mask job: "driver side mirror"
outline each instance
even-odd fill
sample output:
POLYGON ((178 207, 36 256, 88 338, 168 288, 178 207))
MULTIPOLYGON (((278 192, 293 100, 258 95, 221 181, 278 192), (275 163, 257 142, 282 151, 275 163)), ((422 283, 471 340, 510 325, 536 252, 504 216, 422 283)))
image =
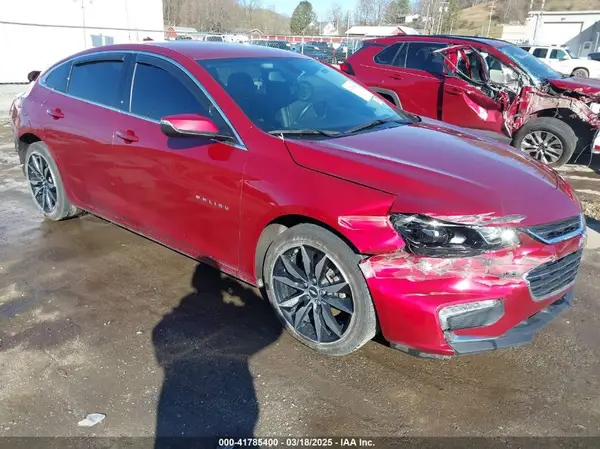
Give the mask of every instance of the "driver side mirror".
POLYGON ((214 138, 219 136, 219 130, 216 124, 210 119, 198 114, 180 114, 162 117, 160 123, 162 132, 169 137, 201 137, 214 138))

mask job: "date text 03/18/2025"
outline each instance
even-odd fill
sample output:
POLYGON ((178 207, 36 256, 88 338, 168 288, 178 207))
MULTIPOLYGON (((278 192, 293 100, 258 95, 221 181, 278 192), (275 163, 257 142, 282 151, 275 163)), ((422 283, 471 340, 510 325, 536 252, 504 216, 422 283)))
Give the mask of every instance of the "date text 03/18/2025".
POLYGON ((311 438, 307 437, 293 438, 288 437, 284 439, 276 438, 219 438, 218 444, 219 448, 254 447, 348 447, 374 447, 375 443, 373 439, 363 438, 311 438))

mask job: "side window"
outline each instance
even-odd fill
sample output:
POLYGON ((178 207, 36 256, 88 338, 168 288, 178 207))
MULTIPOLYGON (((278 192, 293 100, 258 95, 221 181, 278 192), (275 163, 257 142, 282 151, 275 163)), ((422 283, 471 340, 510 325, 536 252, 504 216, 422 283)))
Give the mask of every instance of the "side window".
POLYGON ((232 135, 231 131, 220 114, 213 106, 209 99, 197 88, 192 91, 172 73, 159 67, 143 63, 136 63, 131 100, 130 112, 142 117, 158 121, 164 116, 189 113, 202 115, 210 118, 215 121, 222 134, 232 135))
POLYGON ((522 46, 524 47, 521 47, 524 51, 529 52, 531 47, 526 46, 522 46))
POLYGON ((533 54, 535 57, 542 58, 542 59, 547 57, 548 50, 544 48, 536 48, 535 50, 534 48, 533 54))
POLYGON ((513 82, 517 79, 518 74, 514 70, 503 63, 494 56, 490 54, 484 53, 485 55, 486 62, 488 66, 490 79, 494 82, 500 84, 509 84, 513 82))
POLYGON ((430 73, 439 74, 443 73, 444 67, 444 59, 442 55, 438 53, 434 53, 435 50, 446 47, 446 44, 438 43, 411 43, 408 46, 405 67, 412 69, 422 70, 430 73))
POLYGON ((398 51, 405 43, 397 43, 387 47, 375 56, 374 61, 379 64, 386 65, 392 65, 393 62, 398 51))
POLYGON ((118 107, 119 99, 119 89, 124 63, 121 61, 95 61, 79 64, 75 64, 72 69, 68 89, 68 93, 72 96, 104 105, 112 107, 118 107))
POLYGON ((549 60, 550 59, 555 59, 560 60, 566 57, 566 53, 562 50, 558 49, 553 49, 550 54, 549 60))
POLYGON ((55 68, 45 77, 44 81, 44 85, 49 88, 53 90, 65 93, 67 89, 67 86, 72 63, 69 61, 55 68))

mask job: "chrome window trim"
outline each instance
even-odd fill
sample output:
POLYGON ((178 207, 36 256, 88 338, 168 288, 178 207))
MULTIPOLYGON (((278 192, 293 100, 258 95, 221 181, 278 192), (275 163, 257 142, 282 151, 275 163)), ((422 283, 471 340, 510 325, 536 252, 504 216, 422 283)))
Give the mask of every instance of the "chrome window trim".
POLYGON ((536 233, 530 230, 530 228, 526 228, 525 230, 527 234, 539 241, 546 244, 553 244, 568 240, 578 236, 582 234, 585 230, 583 219, 583 215, 578 216, 579 221, 579 225, 577 229, 569 233, 553 239, 546 239, 537 235, 536 233))
MULTIPOLYGON (((212 96, 189 71, 176 61, 162 55, 145 51, 121 50, 110 50, 106 51, 98 51, 84 56, 96 55, 123 54, 130 54, 134 55, 141 54, 151 57, 155 57, 171 64, 182 71, 202 92, 213 105, 226 123, 231 129, 238 143, 230 142, 220 142, 234 147, 241 150, 248 151, 241 137, 231 122, 212 96)), ((71 63, 76 64, 78 57, 74 57, 63 62, 57 65, 43 75, 43 79, 40 79, 39 85, 46 89, 69 98, 130 116, 142 120, 160 125, 160 121, 141 116, 136 114, 99 103, 76 97, 67 93, 54 90, 45 85, 45 80, 50 73, 65 63, 71 63)), ((134 81, 132 77, 131 88, 132 90, 134 81)))

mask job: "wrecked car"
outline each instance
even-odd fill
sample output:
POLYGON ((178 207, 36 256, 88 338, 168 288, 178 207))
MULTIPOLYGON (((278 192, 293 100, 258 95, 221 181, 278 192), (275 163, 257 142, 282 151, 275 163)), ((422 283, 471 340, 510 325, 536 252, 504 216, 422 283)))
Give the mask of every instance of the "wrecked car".
POLYGON ((413 113, 441 120, 458 126, 501 134, 511 139, 511 144, 544 164, 557 167, 567 163, 576 152, 590 151, 594 153, 600 152, 600 139, 597 134, 600 124, 600 80, 565 77, 523 49, 504 41, 487 38, 444 36, 395 36, 364 41, 362 48, 339 67, 342 71, 356 77, 393 104, 413 113))
POLYGON ((343 355, 356 351, 380 331, 393 347, 413 354, 444 357, 526 344, 542 328, 569 306, 585 240, 585 222, 581 206, 568 184, 556 172, 511 147, 442 122, 405 113, 334 68, 298 53, 258 46, 174 41, 98 47, 62 60, 38 77, 24 97, 12 127, 34 205, 51 222, 74 218, 88 211, 261 288, 283 325, 300 342, 327 355, 343 355))

